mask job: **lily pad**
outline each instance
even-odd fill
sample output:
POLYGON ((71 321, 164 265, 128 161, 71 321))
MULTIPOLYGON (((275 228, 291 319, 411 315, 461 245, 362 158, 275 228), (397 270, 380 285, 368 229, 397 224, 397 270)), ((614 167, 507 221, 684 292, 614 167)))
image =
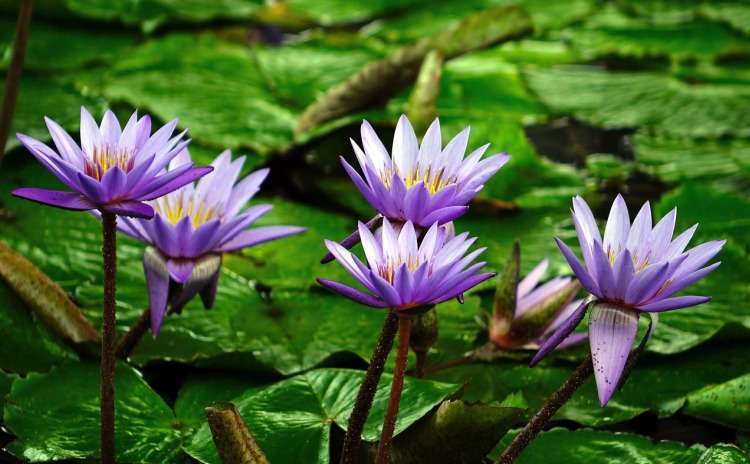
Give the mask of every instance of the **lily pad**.
MULTIPOLYGON (((687 398, 707 384, 717 384, 734 378, 750 370, 750 359, 743 355, 741 347, 722 345, 703 350, 699 349, 673 356, 648 356, 640 359, 624 386, 613 397, 606 407, 600 407, 593 380, 588 380, 554 418, 558 420, 566 419, 590 426, 599 426, 626 421, 646 411, 652 411, 661 417, 667 417, 678 411, 685 403, 687 398)), ((544 400, 558 388, 571 373, 575 366, 562 367, 545 365, 530 368, 524 364, 505 362, 456 367, 437 372, 430 378, 450 382, 467 382, 464 398, 468 401, 484 401, 501 400, 514 391, 521 391, 529 406, 529 414, 533 414, 542 405, 544 400)))
POLYGON ((746 82, 730 84, 700 83, 690 84, 666 75, 644 72, 625 72, 611 73, 592 66, 557 66, 544 69, 540 68, 530 69, 525 74, 530 87, 554 113, 569 113, 590 123, 608 128, 649 127, 662 132, 678 136, 711 137, 726 135, 750 135, 750 86, 746 82))
MULTIPOLYGON (((34 70, 71 69, 82 67, 87 65, 108 63, 122 55, 127 49, 135 43, 136 36, 131 33, 116 31, 92 31, 78 28, 61 26, 36 20, 33 25, 33 31, 30 35, 24 62, 24 68, 27 72, 34 70)), ((9 64, 15 31, 15 21, 5 20, 0 21, 0 67, 6 68, 9 64)), ((27 78, 24 77, 24 86, 27 78)))
POLYGON ((665 56, 676 59, 697 58, 708 61, 725 56, 738 56, 746 53, 750 44, 747 39, 718 23, 698 20, 679 24, 654 24, 647 19, 625 15, 616 6, 609 6, 590 18, 580 27, 572 27, 559 33, 560 37, 571 41, 573 47, 586 57, 593 58, 613 55, 626 57, 649 58, 665 56))
MULTIPOLYGON (((653 442, 646 437, 627 433, 614 433, 584 429, 573 431, 558 428, 540 434, 521 455, 516 462, 520 464, 529 464, 541 462, 548 464, 603 464, 612 462, 614 455, 620 462, 647 462, 651 464, 694 464, 705 449, 701 444, 688 447, 680 443, 672 441, 653 442)), ((506 436, 494 451, 497 456, 510 442, 511 436, 506 436)))
MULTIPOLYGON (((254 436, 270 461, 276 464, 293 463, 328 463, 330 429, 333 422, 345 429, 360 384, 365 374, 361 371, 338 369, 319 369, 288 379, 259 390, 250 390, 233 401, 254 436)), ((413 379, 406 377, 395 433, 400 433, 432 409, 448 395, 456 391, 456 385, 413 379)), ((386 373, 381 379, 371 412, 364 428, 363 437, 370 441, 377 440, 389 395, 391 376, 386 373)), ((185 448, 190 455, 203 463, 220 463, 207 425, 203 425, 185 448)))
POLYGON ((730 427, 750 431, 750 373, 724 383, 707 387, 689 395, 684 410, 686 414, 694 416, 730 427))
MULTIPOLYGON (((7 447, 15 455, 31 462, 71 459, 93 459, 99 455, 99 377, 98 364, 65 364, 45 374, 32 374, 25 378, 14 381, 4 412, 5 424, 18 438, 7 447)), ((115 438, 118 460, 125 462, 163 462, 172 461, 180 451, 181 436, 171 410, 155 392, 149 387, 134 369, 119 363, 116 372, 116 411, 115 438)))
POLYGON ((174 33, 162 39, 149 41, 118 62, 105 86, 105 93, 109 99, 124 100, 136 107, 146 108, 164 120, 180 117, 181 125, 190 128, 191 137, 203 144, 221 149, 247 147, 261 154, 283 150, 292 145, 294 124, 299 113, 320 92, 348 77, 356 69, 371 59, 372 55, 359 50, 344 50, 300 45, 265 50, 249 48, 222 41, 211 35, 194 36, 174 33))

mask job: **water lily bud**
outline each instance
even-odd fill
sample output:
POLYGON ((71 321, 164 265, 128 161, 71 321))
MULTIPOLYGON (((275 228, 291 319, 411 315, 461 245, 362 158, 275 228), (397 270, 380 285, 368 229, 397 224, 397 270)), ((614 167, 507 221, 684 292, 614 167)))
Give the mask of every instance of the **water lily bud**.
POLYGON ((415 353, 427 353, 437 339, 438 333, 438 321, 437 312, 434 306, 427 311, 417 315, 412 318, 412 322, 410 336, 410 346, 415 353))
MULTIPOLYGON (((490 340, 497 346, 504 349, 519 348, 534 348, 569 317, 570 313, 576 309, 579 302, 571 302, 581 288, 578 281, 568 278, 557 277, 537 287, 548 266, 546 259, 539 263, 524 279, 519 282, 520 258, 520 246, 515 243, 506 268, 497 285, 492 317, 490 321, 490 340)), ((573 334, 570 343, 576 343, 585 339, 585 334, 573 334)))

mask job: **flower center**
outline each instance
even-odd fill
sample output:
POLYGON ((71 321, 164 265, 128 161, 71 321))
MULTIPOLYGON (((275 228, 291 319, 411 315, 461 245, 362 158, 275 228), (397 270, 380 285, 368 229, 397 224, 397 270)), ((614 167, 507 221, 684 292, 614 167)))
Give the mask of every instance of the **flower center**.
POLYGON ((86 162, 84 168, 84 172, 91 177, 100 181, 107 171, 115 167, 119 167, 125 173, 131 171, 134 165, 134 158, 132 149, 115 146, 104 145, 96 148, 90 158, 86 162))
POLYGON ((379 266, 378 273, 381 277, 390 283, 393 284, 395 272, 402 264, 406 264, 407 268, 410 272, 414 272, 422 263, 417 257, 409 256, 404 260, 399 257, 387 257, 385 265, 379 266))
POLYGON ((446 176, 444 167, 434 170, 430 165, 425 169, 416 166, 414 170, 405 177, 401 175, 397 168, 386 169, 381 176, 381 179, 387 188, 391 188, 392 178, 394 172, 402 178, 407 188, 410 188, 419 183, 423 183, 430 195, 433 195, 447 186, 456 182, 455 176, 446 176))
POLYGON ((181 191, 178 195, 162 197, 156 200, 152 206, 156 212, 166 219, 172 224, 176 224, 185 217, 190 217, 192 225, 194 229, 212 220, 220 217, 217 206, 208 204, 202 200, 195 201, 194 198, 185 199, 181 191))

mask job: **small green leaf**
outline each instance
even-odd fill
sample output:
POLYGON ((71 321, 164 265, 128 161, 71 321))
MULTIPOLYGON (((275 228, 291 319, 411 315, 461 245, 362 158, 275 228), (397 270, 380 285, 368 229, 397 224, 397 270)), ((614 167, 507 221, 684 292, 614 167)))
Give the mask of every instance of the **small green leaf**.
MULTIPOLYGON (((338 369, 319 369, 288 379, 259 390, 250 390, 232 401, 236 406, 261 447, 273 464, 328 463, 330 427, 333 421, 345 429, 359 387, 365 374, 361 371, 338 369)), ((457 389, 456 385, 413 379, 407 376, 405 383, 395 434, 401 433, 457 389)), ((381 379, 363 435, 367 441, 377 440, 388 400, 391 376, 386 373, 381 379)), ((186 452, 203 463, 220 463, 208 427, 204 424, 186 447, 186 452)))
MULTIPOLYGON (((47 374, 31 374, 27 377, 14 382, 4 410, 5 424, 17 438, 9 447, 12 453, 31 462, 71 459, 93 459, 99 455, 99 367, 93 364, 65 364, 52 370, 47 374)), ((122 363, 116 368, 116 413, 115 436, 118 461, 127 462, 169 462, 179 453, 181 439, 179 427, 171 410, 155 392, 150 388, 136 371, 122 363)))

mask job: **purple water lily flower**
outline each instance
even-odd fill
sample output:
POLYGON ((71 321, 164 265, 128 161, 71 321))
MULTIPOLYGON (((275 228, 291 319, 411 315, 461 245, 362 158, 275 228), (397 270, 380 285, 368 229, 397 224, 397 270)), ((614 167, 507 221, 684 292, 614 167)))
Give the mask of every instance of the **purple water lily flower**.
MULTIPOLYGON (((364 197, 379 214, 394 222, 411 221, 417 229, 426 229, 436 222, 441 225, 454 220, 468 211, 468 203, 484 186, 485 182, 510 159, 504 152, 481 159, 490 144, 482 146, 465 157, 470 128, 464 129, 443 148, 439 120, 435 119, 426 132, 420 145, 407 116, 401 116, 396 127, 391 153, 384 146, 369 123, 365 121, 361 125, 362 149, 353 139, 351 142, 364 178, 341 156, 340 160, 345 170, 364 197)), ((356 231, 340 243, 347 249, 359 242, 359 235, 356 231)), ((370 230, 380 226, 379 216, 368 223, 370 230)), ((333 258, 330 254, 323 259, 324 264, 333 258)))
POLYGON ((124 216, 151 218, 154 214, 152 207, 145 202, 162 196, 210 172, 211 168, 186 164, 175 170, 165 172, 164 168, 190 141, 183 139, 185 132, 172 136, 178 120, 173 120, 151 135, 151 122, 148 115, 139 119, 135 112, 122 129, 113 112, 106 110, 100 126, 83 106, 81 112, 80 146, 54 121, 45 117, 45 121, 56 148, 56 152, 42 142, 22 134, 17 134, 18 139, 36 158, 44 166, 72 191, 63 191, 34 188, 19 188, 12 191, 13 195, 56 207, 72 210, 100 210, 124 216))
POLYGON ((434 305, 452 298, 492 277, 495 273, 479 273, 485 262, 472 263, 485 249, 481 248, 465 254, 477 238, 468 238, 468 233, 464 232, 454 237, 449 237, 446 229, 435 223, 429 228, 419 244, 414 225, 408 220, 398 233, 386 218, 379 233, 373 235, 361 221, 358 226, 368 266, 338 243, 326 240, 325 245, 341 264, 367 291, 362 291, 338 282, 317 278, 319 283, 333 291, 365 305, 378 308, 391 308, 402 311, 434 305))
POLYGON ((363 150, 352 139, 352 145, 364 176, 360 176, 342 156, 341 161, 346 171, 365 198, 380 214, 391 220, 410 221, 416 226, 427 228, 435 222, 442 224, 456 219, 468 210, 467 204, 483 187, 485 182, 509 160, 508 154, 498 154, 481 159, 490 144, 482 146, 464 158, 469 136, 469 128, 464 129, 443 148, 439 120, 435 120, 429 127, 420 145, 411 124, 405 116, 401 116, 397 124, 390 155, 368 122, 364 121, 361 127, 363 150))
MULTIPOLYGON (((490 340, 496 345, 504 349, 519 348, 537 348, 574 313, 583 300, 572 300, 581 289, 577 281, 569 277, 556 277, 538 286, 549 265, 549 261, 544 259, 517 284, 515 309, 512 321, 499 320, 496 313, 490 320, 490 340)), ((562 349, 581 343, 587 339, 587 333, 573 333, 556 347, 562 349)))
MULTIPOLYGON (((649 202, 645 203, 631 225, 625 201, 618 195, 611 209, 602 240, 591 210, 582 198, 576 196, 573 201, 573 217, 584 260, 583 265, 568 246, 556 237, 557 244, 584 288, 596 297, 589 320, 589 333, 595 375, 600 401, 604 407, 617 387, 637 331, 639 314, 644 313, 652 314, 697 305, 709 301, 709 296, 671 296, 699 280, 720 266, 720 261, 704 267, 721 249, 725 241, 709 241, 684 252, 698 225, 696 224, 672 240, 676 217, 676 209, 671 211, 653 227, 649 202)), ((536 363, 566 337, 582 319, 589 305, 583 302, 572 315, 544 344, 531 363, 536 363)))
MULTIPOLYGON (((152 334, 158 334, 168 303, 176 313, 199 292, 206 308, 213 306, 217 288, 222 254, 235 251, 302 232, 305 228, 293 226, 270 226, 248 229, 254 222, 271 209, 272 205, 258 205, 243 209, 246 204, 257 192, 270 171, 265 168, 254 172, 235 185, 245 160, 243 156, 232 162, 231 153, 228 149, 211 163, 215 171, 195 184, 191 183, 150 203, 155 212, 154 218, 150 220, 124 218, 118 225, 119 230, 150 245, 144 257, 144 265, 149 293, 152 334)), ((170 163, 168 172, 181 171, 183 166, 192 164, 188 151, 184 150, 170 163)))

